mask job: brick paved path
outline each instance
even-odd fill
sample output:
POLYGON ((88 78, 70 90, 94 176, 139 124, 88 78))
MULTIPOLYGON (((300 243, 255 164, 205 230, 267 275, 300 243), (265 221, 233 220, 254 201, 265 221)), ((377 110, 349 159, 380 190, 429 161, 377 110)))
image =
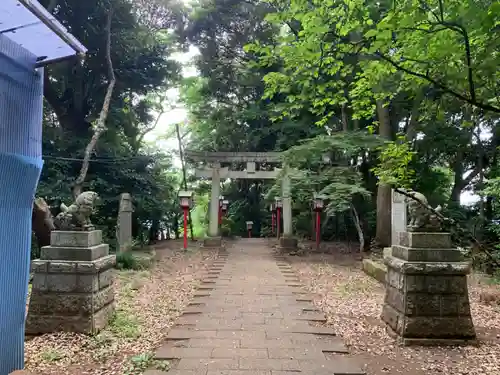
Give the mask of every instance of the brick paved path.
POLYGON ((284 262, 274 256, 264 239, 245 239, 236 243, 212 265, 197 291, 193 300, 171 330, 165 343, 156 352, 156 359, 172 360, 173 368, 167 372, 149 370, 148 375, 290 375, 300 373, 311 375, 364 374, 359 365, 351 358, 345 355, 347 351, 341 340, 329 328, 313 326, 313 322, 325 322, 325 316, 315 309, 290 267, 284 262))

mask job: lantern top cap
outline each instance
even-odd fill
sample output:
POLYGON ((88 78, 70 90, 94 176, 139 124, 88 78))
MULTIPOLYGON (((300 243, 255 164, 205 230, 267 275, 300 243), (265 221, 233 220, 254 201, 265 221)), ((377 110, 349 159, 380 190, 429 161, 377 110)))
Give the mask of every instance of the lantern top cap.
POLYGON ((326 198, 326 196, 322 194, 314 193, 313 195, 313 199, 316 200, 325 200, 326 198))
POLYGON ((253 224, 253 221, 246 221, 246 224, 248 225, 251 224, 249 225, 253 224))
POLYGON ((193 191, 179 191, 178 196, 181 198, 192 198, 193 194, 193 191))
POLYGON ((219 200, 224 200, 224 196, 223 195, 219 195, 219 200))
POLYGON ((282 198, 280 197, 275 197, 275 201, 278 202, 282 201, 282 198))
POLYGON ((227 205, 228 203, 229 205, 229 200, 227 199, 223 199, 222 203, 227 205))

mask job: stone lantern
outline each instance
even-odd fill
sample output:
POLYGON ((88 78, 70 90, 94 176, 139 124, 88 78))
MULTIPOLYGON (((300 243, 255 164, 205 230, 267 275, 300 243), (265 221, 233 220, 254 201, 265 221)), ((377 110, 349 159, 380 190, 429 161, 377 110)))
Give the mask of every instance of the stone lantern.
POLYGON ((248 238, 251 238, 251 234, 253 226, 253 221, 246 221, 246 225, 248 233, 248 238))
POLYGON ((183 244, 184 250, 187 250, 187 234, 188 216, 189 210, 192 208, 193 204, 193 192, 191 191, 179 191, 179 195, 178 193, 181 208, 183 209, 184 217, 184 242, 183 244))

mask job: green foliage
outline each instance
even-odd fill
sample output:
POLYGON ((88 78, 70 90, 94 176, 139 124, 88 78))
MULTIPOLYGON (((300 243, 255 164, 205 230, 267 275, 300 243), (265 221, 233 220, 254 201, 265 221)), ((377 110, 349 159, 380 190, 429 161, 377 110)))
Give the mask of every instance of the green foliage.
POLYGON ((154 360, 154 353, 145 352, 130 358, 130 363, 125 369, 123 375, 139 375, 143 374, 146 370, 150 369, 151 370, 168 371, 171 367, 169 361, 161 360, 154 360))
POLYGON ((491 196, 499 200, 500 196, 500 177, 496 177, 491 179, 487 181, 483 190, 482 191, 482 195, 487 196, 491 196))
POLYGON ((64 358, 64 354, 59 351, 55 349, 48 349, 41 352, 41 357, 44 361, 49 362, 55 362, 60 360, 64 358))
POLYGON ((116 268, 122 270, 143 270, 149 268, 151 264, 151 256, 141 255, 143 256, 137 254, 132 251, 123 251, 125 252, 120 252, 116 254, 116 268))
POLYGON ((380 183, 386 184, 391 186, 407 188, 411 187, 415 180, 415 172, 411 167, 411 163, 416 153, 412 151, 409 144, 402 139, 398 142, 388 142, 381 150, 379 157, 380 164, 372 169, 372 170, 378 178, 380 183))
POLYGON ((220 228, 222 237, 231 237, 232 233, 232 227, 234 226, 234 222, 231 217, 230 217, 226 215, 222 218, 222 222, 220 228))
POLYGON ((191 216, 193 223, 193 230, 195 238, 202 238, 206 235, 208 227, 208 214, 209 206, 208 208, 209 199, 209 195, 205 193, 205 194, 195 196, 195 205, 191 212, 191 216))
POLYGON ((130 313, 124 310, 117 309, 110 320, 109 325, 109 329, 115 336, 122 337, 132 339, 136 338, 140 336, 140 324, 138 320, 130 313))
MULTIPOLYGON (((324 194, 328 197, 327 216, 323 229, 325 238, 348 239, 351 231, 353 208, 359 215, 363 232, 368 236, 374 235, 376 218, 389 211, 390 201, 375 201, 379 183, 414 189, 425 194, 432 205, 446 205, 445 214, 473 227, 483 226, 499 216, 500 209, 493 193, 486 191, 483 202, 469 209, 460 208, 460 196, 465 191, 476 193, 484 189, 484 182, 500 176, 498 164, 499 127, 498 78, 499 54, 498 22, 499 8, 497 2, 458 0, 391 1, 347 0, 330 1, 270 0, 265 1, 199 0, 193 4, 185 36, 201 51, 195 62, 201 76, 183 81, 182 99, 189 111, 190 148, 206 151, 282 151, 292 174, 293 217, 296 234, 310 235, 312 220, 310 202, 314 192, 324 194), (323 164, 323 154, 329 154, 332 164, 323 164)), ((281 175, 276 183, 240 181, 223 182, 223 194, 230 199, 231 233, 245 235, 245 220, 253 220, 256 233, 270 233, 269 201, 280 192, 281 175)), ((200 221, 206 229, 206 210, 200 208, 200 221)), ((206 184, 202 183, 199 190, 207 194, 206 184)), ((464 248, 471 242, 465 239, 464 248)), ((261 165, 266 170, 272 166, 261 165)))
MULTIPOLYGON (((37 194, 45 199, 57 214, 60 203, 70 204, 73 200, 72 191, 73 184, 81 169, 84 150, 92 135, 92 127, 102 107, 107 81, 107 65, 104 45, 106 18, 112 8, 111 39, 111 58, 117 79, 106 124, 106 130, 101 136, 92 155, 84 189, 95 190, 102 200, 92 221, 104 232, 105 240, 114 248, 119 199, 121 193, 130 193, 134 200, 134 215, 133 232, 137 240, 144 243, 155 237, 155 230, 171 226, 179 210, 176 195, 179 183, 177 171, 173 167, 171 157, 144 142, 144 135, 153 128, 157 113, 162 111, 164 92, 179 80, 180 65, 169 57, 178 47, 178 39, 172 33, 162 30, 172 29, 182 17, 182 7, 175 0, 167 1, 90 0, 84 3, 76 0, 58 1, 53 13, 90 51, 81 63, 70 62, 55 65, 45 71, 44 97, 46 101, 44 112, 43 150, 45 162, 37 194), (155 8, 154 17, 145 16, 150 7, 155 8)), ((48 6, 51 1, 43 0, 41 5, 48 6)))
POLYGON ((393 98, 400 90, 414 89, 428 84, 449 95, 480 108, 496 112, 500 111, 493 93, 498 89, 494 67, 498 61, 498 56, 491 53, 500 43, 494 35, 494 8, 488 1, 474 1, 454 0, 445 3, 441 0, 431 0, 420 2, 409 0, 377 3, 369 0, 341 0, 333 3, 317 0, 307 2, 293 0, 285 4, 278 0, 270 0, 273 10, 266 18, 272 25, 284 27, 286 31, 281 34, 278 43, 269 44, 254 42, 246 46, 246 50, 259 55, 258 65, 265 66, 279 62, 282 69, 267 74, 264 78, 266 85, 265 97, 272 98, 279 94, 286 94, 286 104, 280 116, 299 114, 304 105, 310 104, 310 111, 320 116, 318 124, 325 125, 334 115, 333 107, 349 103, 355 111, 355 118, 372 117, 375 99, 393 98))

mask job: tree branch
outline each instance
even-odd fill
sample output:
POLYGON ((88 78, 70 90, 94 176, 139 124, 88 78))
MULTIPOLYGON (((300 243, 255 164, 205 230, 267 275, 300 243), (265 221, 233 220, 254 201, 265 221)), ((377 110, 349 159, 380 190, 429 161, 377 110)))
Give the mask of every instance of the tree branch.
POLYGON ((106 121, 108 116, 110 104, 116 80, 113 68, 113 65, 111 57, 111 27, 113 12, 113 8, 111 8, 108 13, 107 17, 106 32, 106 58, 108 69, 108 79, 109 81, 102 108, 92 137, 85 149, 84 157, 80 173, 75 182, 73 189, 73 194, 75 198, 82 192, 82 186, 88 171, 91 155, 102 133, 106 132, 106 121))
POLYGON ((473 99, 452 90, 448 87, 442 83, 434 79, 427 74, 423 74, 418 72, 413 71, 399 64, 380 52, 377 52, 376 55, 382 59, 390 64, 397 69, 405 73, 416 77, 421 78, 429 82, 438 88, 451 95, 474 106, 482 109, 487 111, 491 111, 496 113, 500 113, 500 108, 483 103, 477 101, 475 97, 473 99))
POLYGON ((162 106, 161 110, 158 115, 154 123, 150 126, 148 126, 139 133, 139 136, 137 142, 140 145, 142 142, 146 134, 154 130, 157 126, 162 115, 164 114, 165 110, 163 106, 162 106))
POLYGON ((421 2, 425 9, 433 15, 437 22, 433 23, 432 21, 430 24, 436 26, 443 26, 448 29, 457 32, 462 35, 464 40, 465 54, 465 58, 467 66, 467 73, 469 88, 469 92, 471 101, 476 102, 475 84, 474 84, 472 64, 471 49, 469 36, 467 31, 465 27, 460 24, 456 22, 451 22, 445 21, 444 16, 445 12, 444 9, 444 5, 442 0, 438 0, 439 8, 439 14, 436 14, 428 5, 421 2))
MULTIPOLYGON (((183 149, 181 136, 180 133, 180 129, 179 124, 175 124, 175 128, 178 141, 179 150, 179 154, 181 162, 183 180, 183 184, 184 190, 188 191, 187 185, 186 166, 185 166, 183 149)), ((191 240, 193 241, 194 239, 193 225, 192 223, 191 210, 188 211, 191 240)))

